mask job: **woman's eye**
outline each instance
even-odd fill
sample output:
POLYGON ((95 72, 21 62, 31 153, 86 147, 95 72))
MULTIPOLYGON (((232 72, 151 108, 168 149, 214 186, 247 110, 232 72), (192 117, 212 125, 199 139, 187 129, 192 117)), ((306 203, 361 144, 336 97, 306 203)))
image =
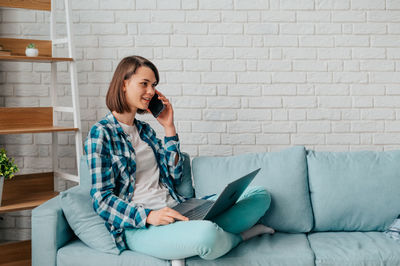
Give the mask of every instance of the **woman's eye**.
POLYGON ((141 83, 146 87, 147 87, 147 83, 145 82, 141 83))

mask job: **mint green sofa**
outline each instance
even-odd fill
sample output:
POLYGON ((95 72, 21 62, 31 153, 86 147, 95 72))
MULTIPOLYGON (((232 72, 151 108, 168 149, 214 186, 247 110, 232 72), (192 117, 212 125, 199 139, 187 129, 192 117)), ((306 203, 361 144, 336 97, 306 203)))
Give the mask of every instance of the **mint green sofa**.
MULTIPOLYGON (((278 152, 262 153, 225 157, 198 157, 193 159, 190 172, 190 164, 185 169, 185 179, 190 181, 192 173, 196 197, 217 193, 231 180, 256 168, 262 167, 252 184, 266 187, 272 196, 272 205, 260 222, 276 229, 277 233, 254 238, 241 244, 226 255, 213 261, 206 261, 196 257, 186 258, 186 265, 269 265, 273 266, 288 265, 319 265, 350 265, 355 266, 400 265, 400 243, 387 237, 382 233, 400 213, 400 151, 374 152, 370 151, 354 152, 322 152, 308 151, 303 147, 294 147, 278 152)), ((131 251, 125 251, 118 255, 101 252, 89 247, 75 236, 64 216, 59 196, 32 210, 32 257, 34 266, 59 265, 89 266, 112 265, 170 265, 169 261, 161 260, 131 251)), ((190 193, 190 182, 186 182, 185 193, 190 193)), ((81 175, 81 186, 85 182, 81 175)))

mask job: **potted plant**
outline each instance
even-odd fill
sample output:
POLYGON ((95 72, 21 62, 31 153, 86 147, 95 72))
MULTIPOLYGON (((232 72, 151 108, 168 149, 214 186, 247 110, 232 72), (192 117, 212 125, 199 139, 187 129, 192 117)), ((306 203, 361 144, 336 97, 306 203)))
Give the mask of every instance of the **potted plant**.
POLYGON ((26 48, 25 52, 26 56, 30 57, 34 57, 38 56, 39 53, 37 48, 36 47, 34 43, 29 43, 27 47, 26 48))
POLYGON ((19 169, 18 166, 14 163, 14 159, 10 158, 8 158, 5 149, 0 149, 0 205, 1 207, 2 196, 4 181, 6 179, 10 179, 15 175, 13 174, 20 170, 19 169))

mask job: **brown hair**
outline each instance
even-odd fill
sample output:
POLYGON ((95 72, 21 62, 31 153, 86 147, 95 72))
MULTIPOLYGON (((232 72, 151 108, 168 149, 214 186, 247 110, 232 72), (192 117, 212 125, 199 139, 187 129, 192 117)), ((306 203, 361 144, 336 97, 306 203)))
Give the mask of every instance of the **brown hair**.
MULTIPOLYGON (((108 91, 106 97, 106 104, 110 111, 115 111, 118 113, 131 112, 130 108, 126 101, 125 93, 123 91, 124 81, 130 79, 133 74, 135 74, 138 68, 143 66, 148 67, 153 71, 158 85, 159 81, 159 75, 158 71, 156 67, 152 62, 147 59, 140 56, 128 56, 121 60, 117 67, 115 71, 112 79, 110 83, 108 91)), ((137 112, 140 113, 144 113, 147 111, 138 109, 137 112)))

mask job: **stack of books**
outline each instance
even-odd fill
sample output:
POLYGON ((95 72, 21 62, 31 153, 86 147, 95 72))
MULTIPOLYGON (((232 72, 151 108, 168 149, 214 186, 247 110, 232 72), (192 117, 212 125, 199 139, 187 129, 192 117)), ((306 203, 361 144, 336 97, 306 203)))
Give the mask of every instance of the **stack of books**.
POLYGON ((0 56, 6 56, 11 55, 11 50, 7 50, 3 49, 3 47, 4 46, 0 45, 0 56))

